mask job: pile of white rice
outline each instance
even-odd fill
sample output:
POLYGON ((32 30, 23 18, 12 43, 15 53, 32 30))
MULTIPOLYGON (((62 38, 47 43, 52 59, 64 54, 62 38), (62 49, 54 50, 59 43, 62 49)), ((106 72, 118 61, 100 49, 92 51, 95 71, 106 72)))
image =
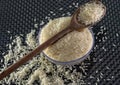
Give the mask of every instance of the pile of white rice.
MULTIPOLYGON (((9 85, 13 84, 20 85, 34 85, 38 84, 43 85, 66 85, 64 84, 71 85, 75 85, 79 84, 80 85, 84 85, 84 80, 82 79, 86 76, 83 74, 87 74, 85 73, 86 65, 85 66, 83 62, 81 64, 77 65, 77 68, 74 67, 76 66, 67 66, 65 67, 60 65, 56 65, 48 61, 41 53, 35 57, 30 61, 26 64, 22 66, 12 73, 7 77, 0 81, 0 84, 4 85, 5 84, 9 85), (82 70, 77 70, 80 69, 82 70)), ((23 44, 23 36, 16 36, 12 43, 8 44, 9 48, 8 53, 4 54, 3 59, 0 60, 0 63, 4 63, 3 64, 0 68, 0 72, 1 72, 7 68, 10 65, 14 63, 24 56, 24 55, 28 53, 36 47, 38 46, 38 44, 35 35, 35 30, 32 30, 31 33, 27 34, 25 42, 23 44)))

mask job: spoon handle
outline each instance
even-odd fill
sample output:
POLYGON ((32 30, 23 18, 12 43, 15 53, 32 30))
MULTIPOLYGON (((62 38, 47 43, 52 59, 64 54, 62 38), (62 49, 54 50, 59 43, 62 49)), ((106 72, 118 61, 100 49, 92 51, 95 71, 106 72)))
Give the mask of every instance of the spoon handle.
POLYGON ((68 33, 72 31, 68 26, 67 28, 63 30, 48 40, 39 46, 34 50, 27 55, 22 58, 17 62, 14 64, 10 66, 5 70, 1 73, 0 74, 0 80, 1 80, 5 77, 7 76, 14 71, 19 67, 24 64, 29 60, 31 59, 43 50, 49 46, 54 43, 59 39, 64 36, 68 33))

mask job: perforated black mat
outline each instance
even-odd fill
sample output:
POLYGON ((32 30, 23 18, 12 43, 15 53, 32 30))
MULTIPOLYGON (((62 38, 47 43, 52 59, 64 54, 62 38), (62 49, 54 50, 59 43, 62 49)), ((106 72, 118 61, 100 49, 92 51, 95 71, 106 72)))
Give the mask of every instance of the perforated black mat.
MULTIPOLYGON (((36 24, 38 24, 38 28, 40 28, 47 23, 49 18, 52 19, 58 17, 71 15, 74 11, 77 6, 83 3, 89 1, 87 0, 0 0, 0 56, 2 59, 2 53, 6 51, 7 49, 6 44, 11 42, 10 36, 13 36, 23 34, 25 35, 31 31, 31 29, 36 29, 35 23, 36 24), (45 23, 41 22, 44 21, 45 23)), ((98 85, 120 85, 120 0, 103 0, 103 2, 107 7, 107 14, 103 20, 95 26, 94 26, 93 30, 95 34, 95 45, 92 53, 90 54, 93 61, 90 63, 93 63, 89 66, 89 70, 87 71, 88 75, 85 79, 86 82, 89 82, 88 85, 97 85, 96 81, 97 83, 98 81, 98 85)), ((37 28, 36 33, 37 31, 36 35, 39 31, 37 28)))

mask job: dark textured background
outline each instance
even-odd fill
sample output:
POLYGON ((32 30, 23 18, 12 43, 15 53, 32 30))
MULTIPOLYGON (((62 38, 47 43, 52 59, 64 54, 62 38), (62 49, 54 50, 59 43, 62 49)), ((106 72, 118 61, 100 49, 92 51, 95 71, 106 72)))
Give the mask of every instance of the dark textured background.
MULTIPOLYGON (((31 29, 37 29, 36 34, 40 31, 33 25, 38 24, 38 28, 40 28, 47 23, 49 18, 52 19, 63 16, 68 16, 68 15, 73 13, 76 7, 75 5, 79 5, 83 3, 89 1, 87 0, 0 0, 0 58, 2 58, 2 53, 5 52, 9 48, 5 46, 13 40, 9 38, 12 36, 14 40, 14 36, 17 35, 23 34, 25 35, 31 31, 31 29), (46 22, 42 25, 40 24, 42 21, 46 22), (63 9, 61 10, 60 8, 62 7, 63 9), (10 33, 8 32, 9 30, 10 32, 10 33)), ((107 14, 104 19, 95 26, 93 27, 93 31, 95 34, 95 45, 93 50, 91 54, 90 53, 92 60, 90 65, 88 65, 87 76, 85 79, 86 82, 90 82, 87 84, 93 85, 97 85, 96 82, 98 82, 98 85, 120 85, 120 36, 120 0, 103 0, 103 2, 107 7, 107 14)))

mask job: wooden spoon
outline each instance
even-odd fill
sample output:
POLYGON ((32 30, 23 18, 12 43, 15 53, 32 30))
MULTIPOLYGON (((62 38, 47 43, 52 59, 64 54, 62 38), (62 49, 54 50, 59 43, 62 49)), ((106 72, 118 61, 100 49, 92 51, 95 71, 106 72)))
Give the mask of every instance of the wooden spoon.
MULTIPOLYGON (((17 62, 14 64, 10 66, 0 74, 0 80, 1 80, 5 77, 7 76, 14 71, 19 67, 24 64, 29 60, 31 59, 41 52, 43 51, 41 50, 43 50, 54 43, 68 33, 74 31, 72 30, 82 31, 84 28, 94 25, 96 22, 94 24, 88 25, 87 26, 83 24, 82 24, 79 22, 78 22, 77 18, 78 14, 80 11, 80 6, 74 13, 72 17, 70 25, 65 29, 60 32, 45 42, 39 46, 34 50, 27 55, 25 56, 17 62)), ((105 14, 106 10, 106 8, 104 5, 104 12, 99 21, 102 19, 105 14)), ((98 2, 102 4, 100 1, 98 2)))

